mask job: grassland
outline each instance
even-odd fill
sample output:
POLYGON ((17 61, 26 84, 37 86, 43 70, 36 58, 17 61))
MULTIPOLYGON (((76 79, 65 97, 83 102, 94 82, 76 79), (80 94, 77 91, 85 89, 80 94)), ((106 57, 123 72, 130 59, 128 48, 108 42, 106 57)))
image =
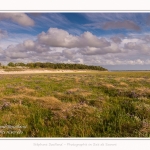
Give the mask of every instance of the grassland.
POLYGON ((0 75, 0 137, 150 137, 150 72, 88 72, 84 73, 69 73, 25 74, 18 74, 0 75))

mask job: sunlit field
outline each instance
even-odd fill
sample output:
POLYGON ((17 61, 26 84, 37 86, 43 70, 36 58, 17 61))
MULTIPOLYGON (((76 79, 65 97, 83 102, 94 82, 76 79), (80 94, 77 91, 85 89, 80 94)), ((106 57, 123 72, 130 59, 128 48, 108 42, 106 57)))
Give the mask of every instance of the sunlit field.
POLYGON ((143 137, 150 137, 150 72, 110 72, 93 71, 85 73, 54 73, 40 74, 0 75, 0 137, 69 137, 143 137))

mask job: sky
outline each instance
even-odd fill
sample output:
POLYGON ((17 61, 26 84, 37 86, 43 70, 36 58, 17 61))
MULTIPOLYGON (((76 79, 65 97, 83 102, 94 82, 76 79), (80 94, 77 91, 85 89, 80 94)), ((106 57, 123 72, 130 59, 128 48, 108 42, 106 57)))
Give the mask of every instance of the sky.
POLYGON ((122 13, 116 12, 96 12, 80 13, 70 12, 56 13, 52 12, 42 13, 25 13, 21 12, 13 13, 12 12, 4 13, 0 12, 0 62, 4 65, 10 62, 22 62, 26 63, 33 62, 41 62, 64 63, 77 63, 89 65, 101 66, 106 68, 109 70, 150 70, 150 13, 136 13, 126 12, 122 13))

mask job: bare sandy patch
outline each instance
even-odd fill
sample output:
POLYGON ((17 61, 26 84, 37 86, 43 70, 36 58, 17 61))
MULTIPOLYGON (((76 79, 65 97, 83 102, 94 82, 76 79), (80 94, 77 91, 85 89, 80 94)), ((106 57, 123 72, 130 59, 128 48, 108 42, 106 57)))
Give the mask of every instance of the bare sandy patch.
POLYGON ((44 73, 74 73, 87 72, 84 70, 30 70, 16 71, 8 71, 0 70, 0 74, 29 74, 44 73))

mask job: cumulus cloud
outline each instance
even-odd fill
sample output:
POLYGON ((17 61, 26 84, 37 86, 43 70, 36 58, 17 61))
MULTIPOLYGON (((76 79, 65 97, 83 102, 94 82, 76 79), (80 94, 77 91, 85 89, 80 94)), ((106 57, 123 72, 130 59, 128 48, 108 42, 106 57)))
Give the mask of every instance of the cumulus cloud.
POLYGON ((28 49, 33 49, 35 46, 35 42, 34 42, 31 40, 27 40, 23 42, 24 46, 28 49))
MULTIPOLYGON (((21 43, 21 47, 22 46, 24 51, 29 51, 27 52, 32 51, 39 53, 45 52, 50 50, 49 47, 48 47, 44 45, 40 44, 37 42, 30 40, 25 40, 23 43, 22 45, 21 43)), ((20 45, 18 45, 19 48, 20 46, 20 45)))
POLYGON ((135 49, 135 50, 140 48, 138 47, 139 45, 138 46, 136 42, 129 42, 125 44, 124 47, 124 48, 129 49, 135 49))
POLYGON ((0 13, 0 20, 2 20, 6 19, 4 20, 8 19, 14 22, 23 26, 33 26, 34 25, 34 21, 28 16, 24 13, 0 13))
POLYGON ((104 38, 100 38, 100 39, 91 33, 87 31, 88 32, 85 32, 79 36, 75 36, 70 34, 66 31, 61 29, 55 28, 50 28, 47 33, 43 32, 42 33, 38 35, 38 41, 43 44, 53 47, 60 47, 73 48, 77 47, 80 48, 88 46, 91 47, 105 47, 110 45, 110 43, 104 38))
POLYGON ((3 52, 3 50, 0 46, 0 56, 3 52))
POLYGON ((110 46, 110 42, 109 42, 104 38, 100 38, 100 39, 95 36, 91 33, 87 31, 88 32, 85 32, 78 38, 79 42, 75 44, 79 45, 79 47, 83 47, 87 46, 92 47, 105 47, 110 46))
POLYGON ((142 65, 147 64, 148 60, 144 61, 146 60, 137 59, 135 60, 114 60, 114 65, 142 65))
POLYGON ((74 56, 76 53, 76 51, 68 49, 66 49, 62 51, 63 56, 67 58, 67 59, 71 59, 70 60, 74 58, 74 56))
POLYGON ((129 59, 131 58, 126 59, 122 59, 117 57, 112 57, 111 59, 107 59, 104 57, 100 56, 98 57, 90 58, 84 57, 84 62, 87 62, 85 63, 90 64, 92 61, 92 64, 108 65, 112 66, 113 65, 117 65, 115 66, 120 65, 130 65, 128 66, 133 65, 131 66, 136 65, 146 65, 150 64, 150 59, 146 58, 148 59, 139 59, 141 58, 135 59, 129 59))
POLYGON ((139 44, 135 42, 128 42, 130 43, 126 43, 124 46, 125 49, 133 50, 137 50, 138 52, 142 54, 147 54, 145 55, 150 54, 150 46, 144 43, 143 44, 139 44))
POLYGON ((43 32, 42 33, 38 35, 38 39, 40 43, 45 44, 49 46, 56 47, 70 47, 68 48, 74 47, 72 46, 76 44, 74 43, 78 40, 77 37, 74 36, 69 34, 67 31, 60 29, 54 28, 50 28, 47 33, 43 32))
POLYGON ((103 48, 89 47, 87 47, 81 50, 79 50, 80 53, 84 55, 103 55, 109 53, 120 53, 121 51, 121 49, 117 46, 119 45, 117 45, 113 43, 112 42, 111 46, 103 48))
POLYGON ((115 21, 107 22, 105 23, 102 28, 106 30, 113 29, 128 29, 137 31, 140 30, 140 27, 132 21, 126 20, 124 21, 117 21, 113 22, 115 21))
POLYGON ((120 44, 122 40, 118 37, 111 37, 110 39, 114 42, 118 44, 120 44))
POLYGON ((150 60, 147 58, 150 54, 149 50, 150 48, 148 44, 149 42, 140 37, 138 38, 128 37, 116 36, 104 38, 100 38, 96 36, 89 32, 85 32, 77 36, 70 34, 66 31, 61 29, 55 28, 50 28, 46 33, 44 32, 40 33, 34 41, 30 39, 22 41, 18 44, 14 45, 10 45, 4 50, 0 48, 0 58, 4 63, 4 61, 11 62, 9 61, 18 62, 34 62, 38 61, 45 62, 51 62, 55 63, 59 62, 66 63, 82 63, 90 65, 141 65, 150 64, 150 60))
POLYGON ((145 35, 147 36, 142 37, 142 41, 143 40, 146 42, 150 42, 150 35, 145 35))
POLYGON ((28 54, 27 53, 19 52, 15 53, 17 52, 11 52, 9 51, 8 53, 7 51, 5 56, 10 57, 8 58, 15 59, 22 58, 23 59, 28 57, 28 54))
MULTIPOLYGON (((123 51, 118 47, 120 46, 116 44, 119 40, 120 39, 116 39, 116 43, 115 42, 109 42, 104 38, 99 38, 96 36, 89 32, 85 32, 79 36, 75 36, 70 34, 66 31, 61 29, 54 28, 50 28, 47 33, 43 32, 42 33, 38 35, 37 40, 34 41, 29 39, 24 41, 21 43, 14 45, 9 45, 5 50, 3 53, 6 58, 10 60, 16 61, 21 59, 25 60, 30 59, 31 61, 40 60, 38 61, 64 62, 68 62, 80 63, 86 61, 87 57, 91 57, 89 59, 93 56, 99 55, 112 54, 116 53, 120 53, 123 51)), ((96 63, 95 58, 93 57, 91 63, 96 63)))
POLYGON ((46 53, 51 50, 50 49, 50 48, 44 45, 40 44, 35 41, 29 40, 25 40, 24 42, 16 45, 9 45, 4 51, 3 49, 3 54, 7 57, 13 59, 17 59, 30 57, 33 56, 31 55, 38 56, 39 54, 42 55, 42 53, 46 53))

